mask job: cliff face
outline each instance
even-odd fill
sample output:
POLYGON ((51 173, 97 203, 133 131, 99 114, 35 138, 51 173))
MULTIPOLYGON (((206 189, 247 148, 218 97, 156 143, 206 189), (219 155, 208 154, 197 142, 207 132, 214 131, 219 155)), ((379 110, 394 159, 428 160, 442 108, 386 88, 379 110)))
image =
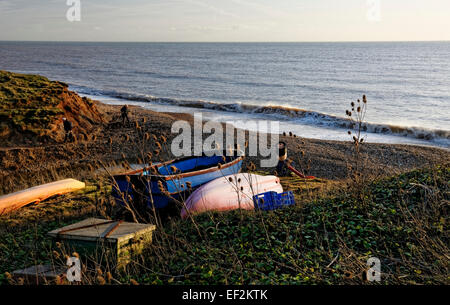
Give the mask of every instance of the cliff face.
POLYGON ((36 75, 29 75, 0 71, 0 146, 13 146, 23 144, 30 144, 60 142, 64 136, 62 121, 63 116, 73 123, 75 136, 82 136, 91 133, 99 125, 105 122, 103 114, 99 112, 94 102, 86 98, 82 98, 75 93, 68 90, 67 84, 55 81, 51 81, 44 77, 36 75))

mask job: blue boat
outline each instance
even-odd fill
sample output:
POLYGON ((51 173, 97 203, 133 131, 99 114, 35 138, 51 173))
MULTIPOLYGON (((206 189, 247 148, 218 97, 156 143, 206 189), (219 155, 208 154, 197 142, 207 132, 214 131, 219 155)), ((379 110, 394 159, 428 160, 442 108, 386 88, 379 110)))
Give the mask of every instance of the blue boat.
POLYGON ((200 186, 213 180, 228 175, 239 173, 242 167, 243 157, 234 152, 233 156, 216 156, 207 156, 189 157, 176 159, 148 167, 114 176, 113 183, 112 194, 118 203, 124 205, 126 202, 136 204, 145 204, 150 208, 160 209, 168 206, 169 202, 174 201, 184 201, 190 193, 200 186))

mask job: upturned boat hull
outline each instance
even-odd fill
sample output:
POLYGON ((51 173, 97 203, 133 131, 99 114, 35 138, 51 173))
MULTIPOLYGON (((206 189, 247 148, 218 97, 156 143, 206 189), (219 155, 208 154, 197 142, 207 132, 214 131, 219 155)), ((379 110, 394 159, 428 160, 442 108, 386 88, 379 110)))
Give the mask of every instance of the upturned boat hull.
POLYGON ((189 215, 193 215, 209 211, 227 211, 237 209, 254 210, 253 196, 262 193, 270 191, 274 191, 281 194, 283 191, 279 178, 274 176, 262 176, 253 174, 241 173, 242 174, 231 175, 219 178, 204 185, 199 188, 187 199, 186 203, 181 212, 181 217, 186 219, 189 215))
POLYGON ((79 190, 85 188, 85 183, 78 181, 74 179, 66 179, 42 185, 37 186, 27 189, 10 194, 6 195, 0 196, 0 215, 7 213, 20 208, 31 203, 38 203, 48 198, 56 195, 60 195, 79 190))

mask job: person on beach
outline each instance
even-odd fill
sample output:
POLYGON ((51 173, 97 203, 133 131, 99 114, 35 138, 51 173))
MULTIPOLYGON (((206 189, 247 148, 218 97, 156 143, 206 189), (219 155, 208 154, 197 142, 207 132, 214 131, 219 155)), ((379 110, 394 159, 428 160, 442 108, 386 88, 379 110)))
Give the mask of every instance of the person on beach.
POLYGON ((125 125, 125 121, 126 119, 129 125, 130 122, 128 115, 129 111, 128 105, 124 105, 121 109, 122 125, 125 125))
POLYGON ((63 120, 63 125, 65 133, 64 143, 66 143, 67 140, 73 141, 73 135, 72 131, 73 127, 72 122, 71 122, 64 117, 63 120))

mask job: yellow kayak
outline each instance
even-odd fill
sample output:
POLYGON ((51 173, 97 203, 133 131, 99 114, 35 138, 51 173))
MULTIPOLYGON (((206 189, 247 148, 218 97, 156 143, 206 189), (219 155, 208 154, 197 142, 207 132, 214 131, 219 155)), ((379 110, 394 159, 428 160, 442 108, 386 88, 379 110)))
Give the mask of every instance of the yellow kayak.
POLYGON ((79 181, 74 179, 67 179, 58 181, 33 187, 20 191, 6 195, 0 196, 0 215, 7 213, 22 207, 31 203, 38 203, 52 196, 65 194, 85 188, 85 183, 79 181))

